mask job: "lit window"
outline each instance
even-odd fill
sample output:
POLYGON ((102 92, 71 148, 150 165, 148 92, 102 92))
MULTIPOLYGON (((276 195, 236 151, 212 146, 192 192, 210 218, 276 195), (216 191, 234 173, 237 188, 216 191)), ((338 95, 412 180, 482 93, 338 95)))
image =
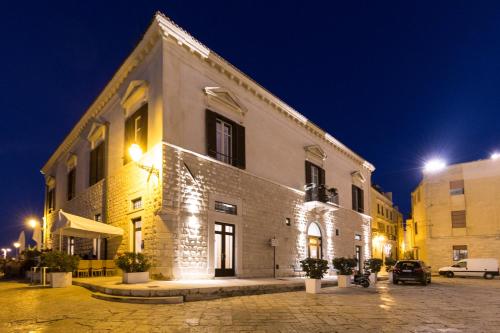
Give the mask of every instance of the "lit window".
POLYGON ((233 215, 237 215, 237 206, 235 205, 230 204, 218 201, 215 201, 215 210, 219 212, 225 213, 233 215))
POLYGON ((134 210, 141 209, 143 206, 142 202, 142 198, 137 198, 133 200, 132 201, 132 210, 134 210))
POLYGON ((453 248, 453 260, 456 261, 469 258, 468 257, 468 250, 466 245, 454 245, 453 248))
POLYGON ((291 225, 291 219, 287 217, 286 219, 285 217, 285 223, 288 227, 289 226, 291 225))
POLYGON ((221 161, 230 164, 232 163, 232 128, 231 124, 224 122, 223 120, 217 119, 216 122, 216 148, 217 152, 216 158, 221 161))
POLYGON ((133 252, 136 253, 141 253, 144 249, 144 242, 142 236, 142 223, 141 218, 137 218, 137 219, 132 220, 133 232, 133 252))
POLYGON ((102 222, 102 217, 100 213, 99 214, 95 214, 94 219, 95 221, 102 222))
POLYGON ((361 235, 359 234, 355 234, 354 238, 356 241, 360 241, 361 239, 361 235))

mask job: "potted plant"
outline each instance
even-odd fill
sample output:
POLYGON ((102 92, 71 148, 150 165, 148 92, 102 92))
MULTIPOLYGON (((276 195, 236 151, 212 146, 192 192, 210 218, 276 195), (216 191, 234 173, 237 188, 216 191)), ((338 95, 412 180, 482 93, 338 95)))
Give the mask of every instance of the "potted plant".
POLYGON ((300 261, 302 269, 305 273, 306 277, 305 282, 306 289, 306 293, 318 293, 321 288, 321 280, 327 271, 328 269, 328 264, 327 260, 321 259, 308 258, 300 261))
POLYGON ((151 265, 148 259, 144 254, 140 253, 127 252, 119 256, 115 261, 118 268, 120 268, 123 272, 123 283, 127 284, 140 283, 144 283, 149 281, 149 273, 148 271, 151 265))
POLYGON ((337 257, 339 258, 334 258, 332 262, 333 266, 337 271, 338 277, 338 287, 342 288, 349 287, 350 283, 350 277, 353 273, 353 268, 356 267, 357 259, 353 258, 337 257))
POLYGON ((386 257, 384 261, 384 263, 386 267, 386 271, 388 274, 389 283, 390 282, 392 282, 393 272, 393 267, 396 263, 397 262, 394 258, 390 257, 386 257))
POLYGON ((365 261, 365 267, 371 272, 370 277, 370 284, 374 286, 377 282, 377 278, 378 272, 380 272, 383 262, 383 260, 378 258, 373 258, 365 261))
POLYGON ((49 252, 45 252, 41 254, 41 266, 45 266, 48 267, 50 278, 52 288, 69 287, 72 283, 72 272, 78 268, 79 257, 77 256, 70 255, 64 252, 58 251, 51 251, 49 252))

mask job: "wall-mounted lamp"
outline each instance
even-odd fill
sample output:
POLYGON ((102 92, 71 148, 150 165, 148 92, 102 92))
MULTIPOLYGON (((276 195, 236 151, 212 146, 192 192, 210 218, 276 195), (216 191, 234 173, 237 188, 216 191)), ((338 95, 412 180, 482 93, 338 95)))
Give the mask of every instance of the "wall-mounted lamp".
POLYGON ((140 162, 143 156, 143 152, 141 147, 137 144, 133 144, 129 147, 128 152, 130 157, 135 164, 140 168, 145 170, 149 172, 149 175, 154 174, 158 177, 159 177, 159 171, 158 169, 153 166, 155 165, 148 166, 140 162))

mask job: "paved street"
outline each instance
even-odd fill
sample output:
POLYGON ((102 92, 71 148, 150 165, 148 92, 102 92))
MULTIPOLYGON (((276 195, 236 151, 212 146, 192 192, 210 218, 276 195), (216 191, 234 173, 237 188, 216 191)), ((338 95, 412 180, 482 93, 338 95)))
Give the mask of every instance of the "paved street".
POLYGON ((434 278, 432 285, 425 287, 417 285, 394 285, 379 281, 378 287, 366 289, 358 288, 341 289, 334 287, 324 289, 321 295, 308 295, 303 292, 296 292, 228 298, 210 301, 191 302, 175 305, 144 305, 107 302, 91 298, 88 290, 75 286, 64 289, 47 289, 28 287, 24 284, 0 281, 0 332, 190 332, 363 332, 367 333, 386 332, 498 332, 500 328, 500 280, 434 278))

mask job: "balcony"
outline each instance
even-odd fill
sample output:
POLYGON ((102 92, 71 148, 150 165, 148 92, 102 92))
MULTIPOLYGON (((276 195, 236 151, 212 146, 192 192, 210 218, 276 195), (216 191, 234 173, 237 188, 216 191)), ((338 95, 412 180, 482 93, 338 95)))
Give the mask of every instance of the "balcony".
POLYGON ((305 202, 306 206, 312 208, 321 207, 325 209, 332 210, 337 210, 339 203, 339 196, 336 188, 328 188, 324 185, 317 185, 312 183, 310 184, 306 184, 305 189, 305 202))

